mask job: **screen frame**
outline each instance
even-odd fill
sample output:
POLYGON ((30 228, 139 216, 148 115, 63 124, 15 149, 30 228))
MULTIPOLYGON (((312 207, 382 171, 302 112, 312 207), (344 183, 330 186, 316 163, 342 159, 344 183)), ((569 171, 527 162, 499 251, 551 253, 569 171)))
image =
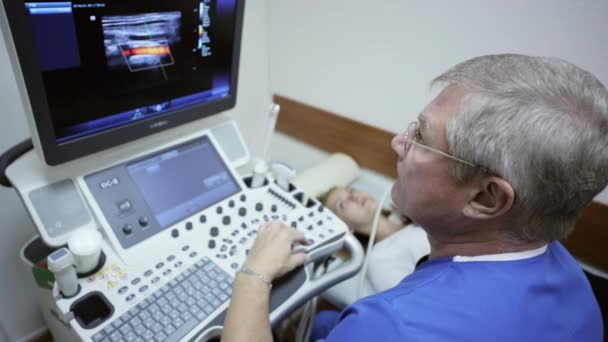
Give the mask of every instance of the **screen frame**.
MULTIPOLYGON (((167 113, 105 130, 82 137, 59 143, 54 130, 37 55, 32 37, 33 34, 24 0, 2 0, 13 44, 20 68, 21 73, 15 72, 15 79, 23 78, 27 99, 23 99, 30 105, 31 113, 26 107, 26 115, 30 115, 33 122, 32 135, 38 135, 32 140, 39 141, 39 147, 46 164, 50 166, 55 166, 160 132, 231 109, 236 105, 242 32, 243 26, 244 0, 236 0, 234 31, 234 40, 232 48, 232 62, 230 82, 230 94, 226 97, 201 104, 194 105, 167 113)), ((11 39, 7 39, 7 45, 10 45, 11 39)))

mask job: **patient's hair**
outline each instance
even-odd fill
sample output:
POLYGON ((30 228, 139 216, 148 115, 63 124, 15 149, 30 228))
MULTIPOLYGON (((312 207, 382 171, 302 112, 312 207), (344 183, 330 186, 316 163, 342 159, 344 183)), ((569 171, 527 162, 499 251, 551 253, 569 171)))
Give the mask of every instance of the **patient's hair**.
POLYGON ((322 203, 327 206, 327 202, 331 193, 339 187, 336 186, 334 186, 331 188, 326 192, 320 195, 317 199, 322 203))
MULTIPOLYGON (((460 158, 486 167, 509 182, 515 190, 516 197, 513 209, 518 218, 513 237, 528 241, 549 241, 565 237, 572 230, 579 213, 608 183, 608 94, 605 87, 590 73, 560 59, 507 54, 477 57, 457 65, 432 81, 432 85, 454 85, 465 91, 465 95, 456 114, 447 124, 447 137, 450 153, 460 158)), ((450 171, 459 181, 468 182, 483 176, 483 170, 451 161, 450 171)))

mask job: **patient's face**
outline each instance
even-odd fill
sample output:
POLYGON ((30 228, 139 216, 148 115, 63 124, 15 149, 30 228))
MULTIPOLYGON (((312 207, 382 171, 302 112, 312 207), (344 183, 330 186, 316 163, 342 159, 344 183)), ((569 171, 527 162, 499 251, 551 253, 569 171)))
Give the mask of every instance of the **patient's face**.
POLYGON ((347 187, 337 187, 327 196, 326 206, 330 209, 348 225, 351 230, 355 230, 358 226, 371 224, 377 205, 375 199, 368 194, 363 192, 357 191, 347 187))

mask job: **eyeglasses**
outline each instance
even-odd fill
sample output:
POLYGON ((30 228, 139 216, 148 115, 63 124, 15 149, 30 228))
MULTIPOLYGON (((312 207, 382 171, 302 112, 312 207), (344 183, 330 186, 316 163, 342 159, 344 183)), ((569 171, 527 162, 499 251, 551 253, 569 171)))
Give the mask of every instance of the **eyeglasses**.
POLYGON ((408 127, 405 133, 405 150, 408 151, 413 144, 419 147, 446 157, 473 167, 479 168, 487 173, 491 173, 489 169, 485 167, 472 163, 451 155, 447 153, 437 149, 431 147, 417 141, 421 139, 419 128, 419 122, 411 122, 408 127))

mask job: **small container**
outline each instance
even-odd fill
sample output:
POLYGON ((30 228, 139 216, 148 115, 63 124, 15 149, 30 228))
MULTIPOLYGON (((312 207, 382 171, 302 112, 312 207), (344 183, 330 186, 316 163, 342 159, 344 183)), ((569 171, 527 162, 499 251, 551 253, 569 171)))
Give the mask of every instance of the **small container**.
POLYGON ((95 269, 99 265, 101 253, 102 237, 100 232, 94 229, 88 229, 84 228, 76 230, 72 233, 68 241, 68 247, 75 259, 76 271, 80 274, 88 273, 95 269))

